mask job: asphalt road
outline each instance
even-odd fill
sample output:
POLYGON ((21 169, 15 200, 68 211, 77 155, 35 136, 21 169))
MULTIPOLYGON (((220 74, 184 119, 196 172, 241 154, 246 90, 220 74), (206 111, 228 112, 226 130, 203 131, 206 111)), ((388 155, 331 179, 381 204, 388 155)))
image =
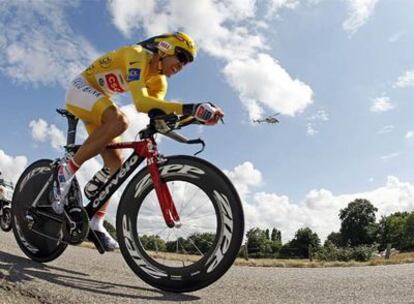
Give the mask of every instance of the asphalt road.
POLYGON ((47 264, 40 264, 27 259, 16 244, 12 233, 0 232, 0 303, 44 304, 67 303, 172 303, 176 302, 201 303, 296 303, 365 303, 410 303, 414 304, 414 264, 367 267, 306 269, 286 268, 232 267, 226 275, 212 286, 193 293, 183 294, 166 293, 153 288, 136 277, 129 269, 119 253, 108 253, 101 255, 95 250, 78 247, 69 247, 59 259, 47 264))

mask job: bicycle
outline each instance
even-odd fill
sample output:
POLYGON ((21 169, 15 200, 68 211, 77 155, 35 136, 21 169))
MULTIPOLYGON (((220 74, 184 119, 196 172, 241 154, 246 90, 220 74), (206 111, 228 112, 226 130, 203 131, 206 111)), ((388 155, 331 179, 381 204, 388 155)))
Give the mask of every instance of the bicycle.
POLYGON ((13 223, 13 232, 22 251, 30 258, 39 262, 46 262, 54 260, 62 254, 68 245, 78 245, 88 238, 93 242, 100 253, 104 253, 103 247, 92 230, 89 230, 89 221, 111 196, 133 173, 143 161, 147 160, 147 165, 134 175, 123 192, 118 206, 116 218, 116 233, 122 256, 135 274, 147 283, 162 290, 174 292, 188 292, 204 288, 219 279, 232 265, 240 249, 244 231, 244 221, 242 205, 236 189, 224 173, 212 164, 194 156, 179 155, 173 156, 163 156, 158 151, 155 136, 158 132, 181 143, 194 144, 202 144, 202 149, 198 153, 204 150, 205 144, 201 139, 189 140, 174 130, 193 124, 194 119, 190 117, 182 117, 172 114, 151 118, 147 127, 139 132, 140 141, 109 144, 108 149, 133 149, 132 153, 117 172, 103 185, 86 206, 83 206, 82 192, 75 177, 73 181, 62 214, 56 214, 51 207, 49 195, 57 173, 56 169, 59 164, 73 155, 80 146, 75 144, 77 118, 65 110, 57 109, 58 113, 69 119, 65 158, 55 160, 43 159, 33 163, 23 172, 16 185, 12 203, 13 223))

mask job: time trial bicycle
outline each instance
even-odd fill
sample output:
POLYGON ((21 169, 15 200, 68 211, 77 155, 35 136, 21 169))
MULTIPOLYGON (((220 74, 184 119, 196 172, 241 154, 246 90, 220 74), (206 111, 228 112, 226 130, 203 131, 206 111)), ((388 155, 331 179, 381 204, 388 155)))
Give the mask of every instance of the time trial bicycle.
POLYGON ((32 163, 21 175, 16 185, 12 201, 13 231, 18 244, 24 253, 30 258, 39 262, 46 262, 54 260, 62 254, 68 245, 77 245, 88 239, 92 241, 100 253, 104 253, 104 248, 95 234, 89 227, 90 219, 108 200, 111 196, 134 172, 145 159, 147 164, 132 177, 123 192, 117 209, 116 222, 116 234, 121 253, 129 266, 142 280, 159 289, 174 292, 187 292, 206 287, 216 281, 230 268, 238 254, 242 242, 244 230, 244 221, 242 205, 237 191, 226 175, 219 169, 210 163, 197 157, 184 155, 164 156, 158 152, 155 134, 160 133, 181 143, 194 144, 201 144, 204 150, 204 142, 200 139, 190 140, 175 131, 196 121, 192 118, 170 114, 151 118, 147 127, 139 132, 140 141, 109 144, 107 149, 133 149, 132 153, 117 172, 104 184, 85 206, 78 181, 74 178, 62 212, 58 214, 52 209, 50 195, 59 164, 73 156, 80 146, 75 144, 76 130, 78 119, 65 110, 57 109, 59 113, 68 119, 68 131, 65 157, 56 160, 44 159, 32 163))

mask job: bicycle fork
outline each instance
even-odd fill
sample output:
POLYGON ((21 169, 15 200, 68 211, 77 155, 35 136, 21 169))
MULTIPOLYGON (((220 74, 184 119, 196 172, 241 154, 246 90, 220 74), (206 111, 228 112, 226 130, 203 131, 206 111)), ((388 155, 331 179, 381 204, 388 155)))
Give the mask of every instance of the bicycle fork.
POLYGON ((149 172, 153 182, 156 193, 160 206, 166 225, 171 228, 174 227, 178 227, 181 225, 179 216, 169 189, 165 181, 161 178, 158 164, 159 156, 157 151, 151 150, 149 152, 150 156, 147 158, 147 164, 149 172))

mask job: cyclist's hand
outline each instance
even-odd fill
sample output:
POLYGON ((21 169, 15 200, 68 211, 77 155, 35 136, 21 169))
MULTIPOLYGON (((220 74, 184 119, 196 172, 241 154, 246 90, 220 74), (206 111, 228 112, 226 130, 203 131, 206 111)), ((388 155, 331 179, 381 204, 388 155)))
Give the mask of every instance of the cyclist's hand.
POLYGON ((224 115, 224 112, 217 106, 211 103, 202 103, 195 105, 193 114, 192 116, 200 122, 207 125, 212 125, 216 124, 219 120, 221 120, 224 115))

